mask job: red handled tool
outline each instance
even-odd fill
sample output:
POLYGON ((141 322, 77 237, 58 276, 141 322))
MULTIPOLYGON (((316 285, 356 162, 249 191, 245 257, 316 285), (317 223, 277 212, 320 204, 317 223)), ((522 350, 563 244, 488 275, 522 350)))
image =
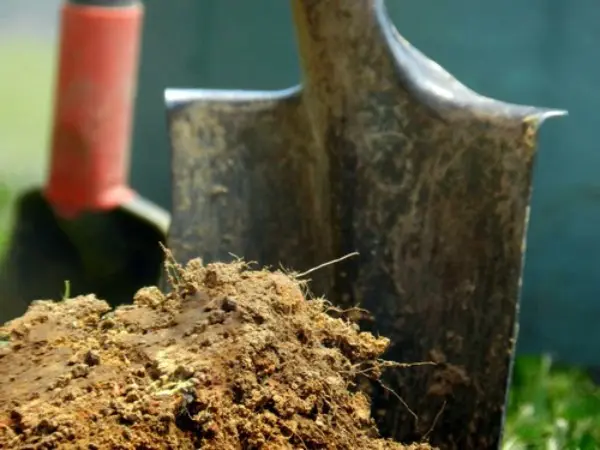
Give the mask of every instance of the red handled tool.
POLYGON ((139 1, 99 2, 80 2, 69 2, 63 6, 58 78, 57 80, 49 180, 44 190, 45 196, 59 215, 66 218, 76 217, 88 210, 110 210, 132 199, 134 195, 126 183, 131 126, 143 9, 139 1))
POLYGON ((169 213, 140 197, 127 184, 132 122, 143 15, 143 6, 140 0, 70 0, 62 6, 60 50, 51 145, 50 171, 46 186, 42 189, 27 193, 19 200, 14 235, 0 274, 0 322, 22 313, 30 301, 39 298, 58 298, 65 289, 65 281, 69 282, 71 295, 92 292, 114 304, 130 300, 137 289, 145 285, 157 283, 162 257, 159 242, 163 242, 169 221, 169 213))

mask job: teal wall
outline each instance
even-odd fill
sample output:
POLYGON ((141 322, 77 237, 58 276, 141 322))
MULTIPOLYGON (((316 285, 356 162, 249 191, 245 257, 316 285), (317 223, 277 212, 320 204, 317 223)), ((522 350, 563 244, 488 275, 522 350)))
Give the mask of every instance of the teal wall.
MULTIPOLYGON (((470 87, 486 95, 507 101, 568 109, 570 117, 549 122, 543 129, 534 183, 534 195, 529 233, 521 317, 520 351, 524 353, 548 351, 565 361, 600 366, 600 284, 600 160, 600 152, 593 134, 600 125, 600 87, 600 7, 593 0, 542 0, 485 2, 478 0, 443 2, 436 0, 388 0, 388 8, 401 33, 426 54, 437 61, 470 87)), ((276 89, 295 84, 299 79, 292 24, 288 3, 282 0, 255 0, 251 2, 228 0, 177 0, 177 4, 160 0, 146 0, 147 12, 137 114, 132 179, 135 188, 164 206, 169 206, 169 159, 162 94, 164 87, 200 87, 256 89, 276 89)))

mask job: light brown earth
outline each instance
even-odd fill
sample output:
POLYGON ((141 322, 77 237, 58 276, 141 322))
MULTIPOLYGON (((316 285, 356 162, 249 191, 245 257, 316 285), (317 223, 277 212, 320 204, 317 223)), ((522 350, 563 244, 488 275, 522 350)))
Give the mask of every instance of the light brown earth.
POLYGON ((358 330, 358 326, 329 314, 332 308, 325 300, 306 299, 304 284, 284 273, 251 270, 243 263, 203 265, 195 260, 184 269, 170 262, 171 292, 164 295, 157 287, 139 290, 132 305, 112 309, 93 295, 59 301, 36 301, 25 315, 0 328, 0 449, 220 449, 430 449, 427 443, 404 445, 379 438, 370 414, 369 399, 355 386, 358 376, 378 377, 383 365, 379 360, 389 341, 358 330))

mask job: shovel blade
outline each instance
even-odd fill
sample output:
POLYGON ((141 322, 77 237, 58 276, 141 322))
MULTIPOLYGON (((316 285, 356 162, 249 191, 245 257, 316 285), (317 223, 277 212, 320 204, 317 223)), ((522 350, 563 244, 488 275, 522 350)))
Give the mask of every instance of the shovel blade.
POLYGON ((390 23, 382 1, 351 0, 347 2, 293 1, 305 78, 303 86, 279 93, 194 90, 167 90, 166 95, 172 154, 173 188, 173 218, 168 242, 176 257, 184 262, 198 256, 207 261, 231 259, 234 254, 264 265, 291 267, 299 272, 357 250, 360 254, 311 274, 313 291, 344 307, 361 306, 374 314, 363 326, 392 339, 387 358, 400 362, 429 364, 387 371, 383 384, 373 384, 374 413, 382 433, 405 442, 426 438, 443 449, 491 449, 499 447, 515 342, 517 313, 537 130, 544 119, 564 112, 509 104, 483 97, 466 87, 404 40, 390 23))
MULTIPOLYGON (((308 268, 315 262, 331 258, 330 229, 319 224, 318 218, 326 213, 324 154, 305 135, 311 131, 302 107, 300 89, 294 88, 285 91, 261 92, 168 89, 166 95, 172 152, 173 208, 168 244, 178 259, 185 262, 200 255, 206 262, 231 260, 237 256, 272 267, 308 268)), ((321 272, 314 277, 320 292, 329 292, 329 275, 321 272)))

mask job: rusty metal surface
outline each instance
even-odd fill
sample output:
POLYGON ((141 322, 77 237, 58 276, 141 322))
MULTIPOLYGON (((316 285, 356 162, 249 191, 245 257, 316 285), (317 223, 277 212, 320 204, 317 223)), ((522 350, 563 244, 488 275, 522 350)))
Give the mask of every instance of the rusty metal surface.
POLYGON ((387 16, 382 0, 293 0, 293 5, 304 77, 301 88, 269 93, 196 90, 168 90, 166 94, 172 147, 173 181, 173 220, 168 242, 179 260, 200 256, 207 260, 231 260, 231 253, 264 264, 304 270, 356 250, 361 255, 314 273, 312 291, 344 306, 359 305, 374 312, 375 321, 366 325, 393 339, 388 357, 401 362, 433 361, 437 364, 391 371, 384 382, 406 402, 410 411, 388 390, 376 385, 374 410, 383 433, 408 441, 425 437, 445 449, 487 449, 498 448, 514 345, 515 328, 537 129, 544 119, 564 112, 509 104, 483 97, 465 87, 399 36, 387 16))

